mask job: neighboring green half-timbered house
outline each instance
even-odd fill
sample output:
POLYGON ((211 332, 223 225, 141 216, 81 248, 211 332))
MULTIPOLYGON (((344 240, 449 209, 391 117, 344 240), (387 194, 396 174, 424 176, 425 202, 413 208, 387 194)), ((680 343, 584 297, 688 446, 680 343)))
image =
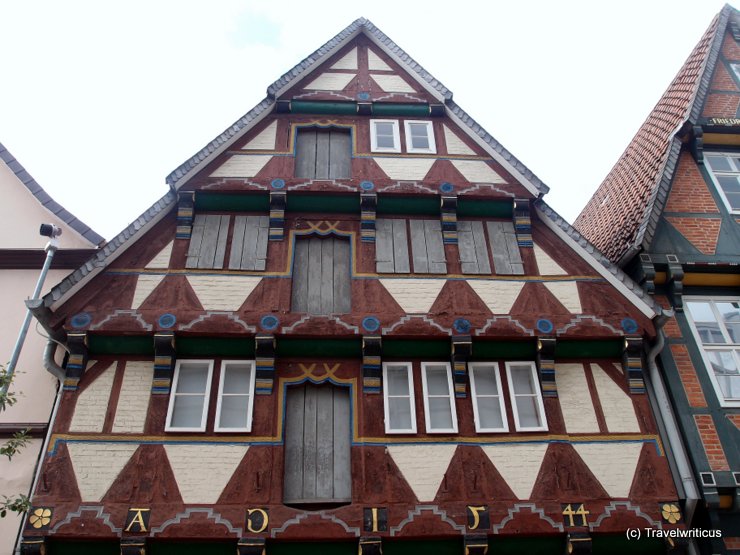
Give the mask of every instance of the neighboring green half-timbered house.
POLYGON ((368 21, 360 18, 268 87, 267 98, 169 176, 170 191, 94 257, 51 291, 33 311, 43 326, 69 349, 64 385, 23 538, 25 553, 235 553, 381 553, 509 553, 664 552, 668 543, 658 536, 628 543, 627 529, 682 530, 685 526, 665 447, 646 392, 644 349, 654 341, 663 310, 648 294, 600 255, 541 199, 548 188, 453 101, 453 94, 368 21))
POLYGON ((728 5, 717 16, 659 102, 576 221, 575 226, 595 246, 641 284, 661 304, 676 311, 663 329, 665 343, 657 361, 677 417, 678 432, 670 443, 670 449, 689 451, 690 468, 676 470, 684 483, 692 482, 700 498, 692 524, 708 530, 721 530, 722 537, 703 541, 703 553, 740 553, 740 13, 728 5))

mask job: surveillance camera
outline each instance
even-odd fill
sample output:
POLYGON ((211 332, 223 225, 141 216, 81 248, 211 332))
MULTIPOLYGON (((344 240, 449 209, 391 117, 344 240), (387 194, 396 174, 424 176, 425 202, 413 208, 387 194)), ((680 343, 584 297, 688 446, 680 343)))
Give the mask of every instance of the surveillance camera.
POLYGON ((40 235, 45 236, 51 238, 59 237, 62 233, 62 229, 57 226, 53 224, 41 224, 39 231, 40 235))

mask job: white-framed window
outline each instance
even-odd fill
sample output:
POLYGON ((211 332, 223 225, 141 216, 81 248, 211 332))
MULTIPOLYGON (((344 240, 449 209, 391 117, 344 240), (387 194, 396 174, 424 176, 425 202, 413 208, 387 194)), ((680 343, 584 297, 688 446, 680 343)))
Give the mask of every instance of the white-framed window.
POLYGON ((422 362, 422 380, 424 399, 426 433, 457 433, 458 429, 453 386, 450 365, 449 363, 431 362, 422 362))
POLYGON ((505 363, 516 431, 547 431, 547 425, 542 397, 535 362, 507 362, 505 363))
POLYGON ((733 213, 740 213, 740 153, 714 153, 705 151, 704 155, 704 159, 715 184, 729 211, 733 213))
POLYGON ((687 318, 698 345, 700 346, 705 365, 721 406, 734 407, 740 406, 740 298, 702 297, 684 297, 687 318))
POLYGON ((385 120, 375 119, 370 121, 371 151, 376 152, 392 152, 396 153, 401 152, 399 125, 397 120, 385 120))
POLYGON ((233 360, 223 360, 221 365, 215 427, 215 432, 251 432, 252 423, 255 377, 255 361, 233 360))
POLYGON ((494 362, 468 363, 475 424, 476 432, 508 432, 509 430, 501 384, 499 365, 494 362))
POLYGON ((428 121, 424 121, 404 120, 405 129, 406 149, 408 153, 436 153, 436 147, 432 122, 428 121))
POLYGON ((178 360, 175 369, 166 422, 165 431, 205 431, 213 366, 213 360, 178 360))
POLYGON ((387 434, 404 433, 416 433, 416 425, 415 402, 412 371, 412 363, 400 362, 383 363, 383 381, 384 403, 385 429, 387 434))

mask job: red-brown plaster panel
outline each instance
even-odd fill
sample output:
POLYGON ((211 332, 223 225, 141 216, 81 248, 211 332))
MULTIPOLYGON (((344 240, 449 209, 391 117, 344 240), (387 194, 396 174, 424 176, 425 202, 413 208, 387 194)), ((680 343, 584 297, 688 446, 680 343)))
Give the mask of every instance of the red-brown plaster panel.
POLYGON ((638 334, 646 331, 652 335, 654 328, 651 320, 640 311, 609 283, 601 281, 597 282, 578 282, 578 289, 584 314, 594 315, 603 319, 614 327, 619 330, 621 325, 621 320, 626 317, 632 317, 638 324, 638 334))
POLYGON ((447 280, 429 311, 429 316, 445 327, 451 328, 455 319, 464 317, 470 321, 473 328, 483 327, 485 323, 493 314, 465 280, 447 280))
POLYGON ((415 495, 384 446, 352 447, 352 473, 353 477, 352 494, 356 503, 361 503, 365 505, 380 505, 402 503, 410 505, 415 502, 415 495))
POLYGON ((532 234, 534 243, 542 249, 547 254, 570 275, 596 275, 596 271, 585 261, 560 239, 547 227, 540 221, 535 212, 531 215, 532 225, 532 234))
POLYGON ((106 493, 102 501, 105 504, 124 504, 137 507, 147 507, 154 504, 168 504, 170 510, 177 511, 183 510, 184 506, 178 487, 176 479, 169 463, 164 447, 160 445, 141 445, 132 456, 106 493))
POLYGON ((665 456, 660 457, 654 444, 644 444, 642 449, 630 491, 630 499, 649 501, 654 500, 668 500, 676 498, 676 494, 670 470, 665 456))
POLYGON ((554 324, 562 320, 569 321, 572 316, 569 310, 547 289, 543 283, 535 282, 529 282, 524 284, 520 293, 517 299, 510 310, 510 314, 517 319, 523 322, 529 322, 533 324, 527 327, 534 327, 534 322, 540 318, 547 318, 553 321, 554 324))
POLYGON ((271 446, 252 445, 249 449, 234 473, 239 479, 229 481, 218 499, 218 504, 227 504, 249 506, 266 505, 271 502, 270 495, 273 481, 282 481, 283 472, 282 465, 282 457, 276 461, 276 449, 271 446))
POLYGON ((141 237, 137 237, 134 248, 129 248, 109 265, 108 269, 113 270, 125 268, 143 268, 169 243, 175 238, 176 222, 176 207, 172 206, 162 220, 149 230, 141 237))
POLYGON ((479 446, 472 445, 459 445, 454 454, 435 498, 435 504, 444 505, 462 500, 474 504, 485 504, 493 500, 500 502, 507 500, 517 500, 516 496, 479 446))
POLYGON ((139 308, 139 312, 148 311, 152 311, 161 313, 167 311, 176 311, 176 313, 196 312, 202 312, 204 309, 199 300, 195 292, 184 275, 167 275, 145 300, 139 308))
POLYGON ((61 501, 77 505, 81 502, 81 497, 67 447, 65 443, 56 443, 54 454, 47 454, 43 459, 43 463, 39 479, 33 499, 36 506, 52 505, 61 501))
POLYGON ((78 292, 56 313, 51 325, 53 327, 60 323, 64 322, 67 317, 84 311, 93 315, 93 324, 98 323, 107 315, 117 309, 131 309, 137 279, 137 275, 117 275, 104 273, 97 276, 78 292))
POLYGON ((531 499, 546 499, 565 502, 579 502, 591 499, 608 499, 609 496, 587 466, 581 459, 571 445, 554 443, 548 447, 531 495, 531 499))

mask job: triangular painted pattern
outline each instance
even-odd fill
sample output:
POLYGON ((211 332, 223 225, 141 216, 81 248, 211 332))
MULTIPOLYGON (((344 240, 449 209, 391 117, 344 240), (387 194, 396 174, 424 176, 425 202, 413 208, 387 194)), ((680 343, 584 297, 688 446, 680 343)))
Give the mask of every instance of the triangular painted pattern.
POLYGON ((483 446, 482 449, 494 465, 516 496, 522 500, 529 499, 548 447, 546 443, 538 444, 510 445, 497 445, 483 446))
POLYGON ((356 77, 356 74, 352 73, 331 73, 327 72, 320 75, 306 86, 305 88, 309 90, 341 91, 349 84, 352 79, 356 77))
POLYGON ((184 503, 215 504, 241 461, 250 447, 245 445, 201 444, 165 445, 166 453, 184 503))
POLYGON ((534 252, 537 263, 539 274, 544 276, 549 275, 567 275, 566 271, 540 247, 535 243, 533 247, 534 252))
POLYGON ((147 269, 165 269, 169 268, 170 261, 172 249, 175 241, 171 241, 144 267, 147 269))
POLYGON ((255 155, 237 154, 232 156, 220 167, 210 174, 211 177, 242 177, 240 178, 254 177, 269 161, 273 157, 268 155, 255 155))
POLYGON ((354 70, 358 69, 358 51, 356 46, 344 56, 332 65, 330 69, 343 70, 354 70))
POLYGON ((448 154, 461 155, 472 155, 477 154, 469 147, 446 125, 444 125, 444 132, 447 150, 448 154))
POLYGON ((436 160, 436 158, 418 158, 396 157, 377 157, 372 158, 390 179, 402 180, 419 181, 423 180, 436 160))
MULTIPOLYGON (((69 428, 71 432, 102 432, 116 372, 114 363, 110 363, 108 367, 99 374, 95 380, 79 393, 69 428)), ((88 368, 92 367, 88 363, 88 368)))
POLYGON ((405 479, 414 492, 420 502, 433 501, 456 449, 457 445, 393 445, 386 448, 405 479))
POLYGON ((276 141, 277 121, 272 121, 266 128, 247 143, 241 150, 274 150, 276 141))
POLYGON ((164 273, 159 275, 140 275, 138 276, 135 290, 131 308, 134 309, 138 309, 141 305, 152 292, 161 282, 165 277, 164 273))
POLYGON ((105 494, 138 447, 136 444, 118 443, 79 443, 69 442, 67 446, 80 493, 83 502, 100 502, 105 494))
POLYGON ((580 443, 572 444, 575 450, 610 496, 616 498, 626 498, 629 494, 643 444, 639 443, 580 443))
POLYGON ((524 281, 472 280, 466 280, 471 287, 493 314, 509 314, 511 308, 520 294, 524 285, 524 281))
POLYGON ((368 49, 367 53, 368 55, 368 69, 371 70, 388 71, 392 71, 392 68, 381 59, 372 49, 368 49))
POLYGON ((403 79, 399 75, 380 74, 372 74, 371 77, 380 88, 385 92, 413 93, 417 91, 403 79))
POLYGON ((566 281, 564 282, 545 282, 544 285, 568 311, 574 314, 579 314, 583 312, 578 289, 576 281, 566 281))
POLYGON ((239 309, 246 299, 263 279, 261 277, 243 276, 202 276, 188 275, 187 279, 202 306, 206 310, 235 311, 239 309))
POLYGON ((452 160, 452 163, 455 167, 469 182, 482 183, 504 184, 507 182, 498 174, 485 162, 481 160, 452 160))
POLYGON ((401 307, 408 314, 423 314, 428 313, 432 305, 437 298, 446 281, 443 279, 379 279, 381 283, 401 307))

